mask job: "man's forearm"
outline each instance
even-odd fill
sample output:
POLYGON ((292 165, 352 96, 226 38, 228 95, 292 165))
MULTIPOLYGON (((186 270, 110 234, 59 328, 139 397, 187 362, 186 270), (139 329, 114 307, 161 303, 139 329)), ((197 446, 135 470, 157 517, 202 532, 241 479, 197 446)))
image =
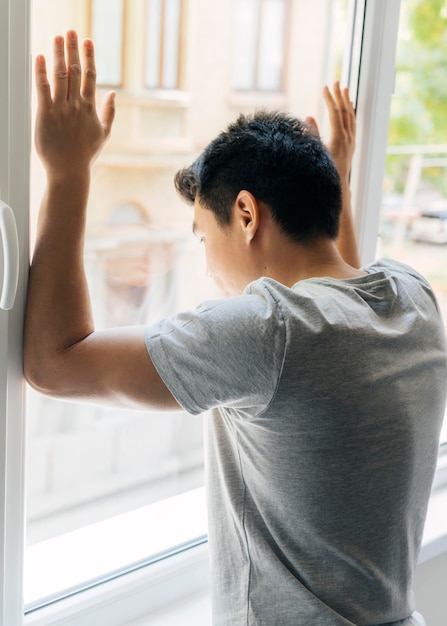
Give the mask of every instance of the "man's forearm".
POLYGON ((40 212, 36 244, 30 273, 25 328, 25 370, 29 376, 38 368, 42 368, 42 362, 50 364, 53 356, 91 333, 93 329, 93 323, 87 284, 85 276, 83 256, 86 210, 90 178, 88 170, 81 176, 77 175, 75 179, 61 176, 56 179, 49 179, 40 212))
POLYGON ((342 187, 342 208, 340 219, 339 235, 336 242, 338 250, 345 262, 353 267, 360 268, 361 262, 356 238, 351 205, 351 194, 349 181, 352 159, 355 147, 356 123, 354 107, 349 97, 349 92, 347 88, 341 89, 338 81, 334 83, 333 95, 326 85, 323 91, 324 100, 327 106, 331 125, 331 137, 328 147, 339 174, 342 187))
POLYGON ((361 268, 361 261, 357 242, 351 205, 351 192, 348 177, 342 180, 342 211, 340 217, 339 235, 337 239, 337 247, 344 261, 350 265, 357 268, 361 268))

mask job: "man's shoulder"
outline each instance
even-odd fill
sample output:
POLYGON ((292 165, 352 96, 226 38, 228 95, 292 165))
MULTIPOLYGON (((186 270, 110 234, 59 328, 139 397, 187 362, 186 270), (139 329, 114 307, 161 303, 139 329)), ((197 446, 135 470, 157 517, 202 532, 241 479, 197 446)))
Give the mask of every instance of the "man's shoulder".
POLYGON ((389 276, 398 276, 412 278, 428 286, 429 286, 428 280, 418 271, 411 266, 398 260, 386 257, 383 257, 366 266, 363 269, 368 272, 383 272, 389 276))

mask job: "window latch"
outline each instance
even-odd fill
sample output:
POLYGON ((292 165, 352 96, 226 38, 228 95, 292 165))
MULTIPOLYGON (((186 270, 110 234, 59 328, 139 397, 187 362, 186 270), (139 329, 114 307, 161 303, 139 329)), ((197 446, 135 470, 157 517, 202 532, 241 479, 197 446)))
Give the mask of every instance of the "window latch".
POLYGON ((17 290, 19 270, 19 250, 17 229, 14 214, 11 208, 0 200, 0 229, 3 247, 4 265, 3 285, 0 300, 0 309, 9 310, 13 307, 17 290))

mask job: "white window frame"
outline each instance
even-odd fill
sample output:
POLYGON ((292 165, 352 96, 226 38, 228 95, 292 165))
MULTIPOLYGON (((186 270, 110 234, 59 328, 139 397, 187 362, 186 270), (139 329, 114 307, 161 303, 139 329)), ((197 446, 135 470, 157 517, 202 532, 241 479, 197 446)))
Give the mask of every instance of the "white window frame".
POLYGON ((30 68, 28 47, 24 42, 29 42, 29 0, 3 0, 0 5, 0 80, 5 87, 0 103, 1 136, 0 145, 0 198, 14 210, 19 236, 20 273, 15 305, 11 311, 0 310, 0 331, 3 337, 8 337, 7 343, 0 342, 0 359, 3 376, 7 365, 6 389, 0 388, 0 563, 4 565, 0 569, 0 624, 11 626, 21 626, 23 613, 22 594, 25 516, 24 479, 24 446, 25 442, 24 405, 24 387, 20 346, 22 342, 23 314, 25 302, 27 269, 29 265, 29 241, 28 226, 30 141, 31 131, 29 107, 30 97, 30 68))
POLYGON ((171 605, 187 601, 199 593, 209 594, 209 562, 207 544, 202 544, 178 554, 174 557, 169 557, 128 573, 44 607, 25 616, 24 626, 97 626, 104 623, 110 626, 126 626, 134 621, 160 611, 171 605))
POLYGON ((32 545, 25 549, 24 596, 26 614, 33 613, 41 608, 57 604, 61 598, 76 595, 103 583, 121 578, 124 574, 150 568, 155 564, 180 554, 207 543, 205 488, 201 487, 88 525, 32 545))
POLYGON ((377 236, 379 228, 379 214, 386 155, 391 99, 394 88, 395 70, 395 58, 399 20, 400 0, 368 0, 366 4, 361 61, 358 83, 351 86, 357 95, 356 101, 357 127, 357 146, 351 177, 352 203, 355 213, 356 231, 363 264, 374 261, 377 244, 377 236))
MULTIPOLYGON (((0 369, 10 364, 6 395, 0 399, 0 556, 3 566, 0 570, 0 623, 9 626, 32 626, 65 625, 88 626, 106 623, 110 626, 125 626, 131 621, 207 587, 209 578, 206 544, 202 542, 195 547, 133 570, 28 614, 23 617, 24 491, 24 387, 18 347, 21 343, 27 272, 23 268, 28 268, 28 224, 30 126, 29 101, 29 58, 24 41, 29 41, 29 0, 8 0, 0 2, 0 79, 8 82, 10 99, 0 98, 0 119, 8 135, 0 143, 0 198, 12 206, 15 211, 20 237, 21 270, 15 308, 10 312, 0 311, 0 330, 7 330, 8 341, 6 345, 0 344, 0 369)), ((394 80, 394 63, 400 0, 359 0, 357 4, 352 0, 352 6, 366 6, 363 34, 363 50, 359 81, 353 84, 354 69, 346 69, 351 82, 351 91, 356 93, 358 126, 357 152, 352 173, 352 194, 358 235, 364 263, 374 259, 378 228, 380 193, 384 170, 390 103, 394 80)))

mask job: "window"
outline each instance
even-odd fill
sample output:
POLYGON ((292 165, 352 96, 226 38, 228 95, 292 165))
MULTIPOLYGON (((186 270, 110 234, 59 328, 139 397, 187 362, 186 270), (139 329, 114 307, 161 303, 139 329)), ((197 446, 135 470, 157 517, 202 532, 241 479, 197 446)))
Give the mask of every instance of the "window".
MULTIPOLYGON (((206 37, 188 37, 183 43, 197 83, 189 103, 153 102, 149 95, 141 93, 142 75, 150 88, 178 88, 184 2, 127 2, 124 25, 123 2, 79 0, 32 0, 31 51, 46 53, 51 71, 51 36, 71 28, 95 37, 100 82, 106 85, 121 85, 124 56, 134 59, 138 69, 117 99, 118 113, 111 139, 95 165, 90 198, 86 261, 96 318, 103 326, 125 319, 144 323, 171 310, 188 307, 216 294, 205 277, 202 250, 191 235, 191 214, 177 198, 171 181, 174 171, 193 160, 203 145, 238 112, 227 96, 235 34, 234 8, 256 18, 256 42, 247 48, 250 60, 250 80, 233 84, 236 89, 285 90, 287 108, 297 114, 322 116, 321 87, 340 75, 344 43, 350 43, 350 6, 363 4, 341 0, 324 3, 329 12, 322 17, 321 4, 305 0, 220 3, 196 0, 190 22, 191 33, 206 33, 206 37), (140 54, 145 23, 148 53, 140 54), (142 67, 150 54, 155 73, 142 67), (273 29, 269 39, 265 35, 268 23, 273 29), (292 36, 286 46, 286 25, 292 36), (160 149, 159 134, 167 138, 160 149)), ((14 207, 20 236, 22 272, 15 307, 10 313, 0 312, 0 558, 0 622, 13 626, 23 623, 22 554, 26 552, 27 610, 52 602, 56 612, 58 599, 70 596, 70 616, 46 622, 82 624, 86 614, 76 621, 75 607, 82 603, 81 588, 109 589, 103 581, 114 577, 119 583, 144 564, 203 540, 201 420, 190 416, 99 411, 94 407, 58 403, 29 393, 26 420, 24 416, 20 353, 28 243, 28 215, 21 208, 31 206, 31 234, 44 184, 42 170, 33 156, 29 177, 26 162, 31 134, 26 121, 31 100, 27 80, 8 80, 29 74, 27 0, 12 0, 0 3, 0 78, 11 87, 0 101, 0 197, 14 207), (76 545, 84 545, 88 534, 92 552, 75 564, 89 569, 74 569, 69 558, 60 558, 51 569, 64 543, 64 554, 76 558, 76 545), (182 520, 173 530, 159 522, 163 509, 171 521, 182 520), (27 546, 23 534, 25 507, 27 511, 27 546), (26 422, 26 482, 23 476, 26 422), (150 523, 150 543, 144 538, 150 523)), ((126 623, 138 617, 130 611, 118 618, 123 593, 104 591, 102 616, 90 623, 126 623)), ((395 2, 369 3, 370 10, 386 13, 395 2)), ((152 593, 141 593, 145 601, 158 599, 160 588, 157 584, 152 593)), ((186 569, 181 584, 194 584, 186 569)), ((39 623, 38 608, 29 623, 39 623)), ((374 12, 368 20, 376 24, 374 12)), ((363 8, 358 11, 362 24, 363 8)))
POLYGON ((284 87, 284 73, 286 57, 287 27, 289 4, 288 0, 238 0, 236 7, 233 72, 233 86, 234 90, 271 91, 281 91, 284 87))
POLYGON ((153 89, 178 89, 180 85, 180 66, 182 23, 182 13, 184 6, 184 0, 147 0, 146 5, 145 80, 146 87, 153 89))
MULTIPOLYGON (((153 100, 151 92, 142 92, 133 63, 142 65, 139 43, 146 25, 146 86, 171 90, 179 85, 179 54, 185 1, 175 0, 152 0, 127 7, 125 23, 121 3, 110 4, 96 0, 92 5, 92 34, 100 38, 95 43, 97 57, 110 63, 101 69, 102 83, 118 81, 123 56, 129 68, 123 92, 118 95, 115 127, 105 149, 95 163, 89 202, 85 260, 96 324, 100 327, 149 323, 217 295, 205 272, 203 251, 191 233, 191 212, 178 198, 172 182, 176 169, 193 161, 204 144, 237 112, 227 97, 234 29, 232 6, 199 0, 191 28, 207 37, 186 39, 188 59, 194 59, 195 86, 189 107, 169 99, 153 100), (126 48, 117 57, 121 40, 126 48)), ((88 569, 81 558, 80 568, 46 581, 45 568, 40 566, 47 549, 47 559, 80 553, 76 547, 79 536, 97 546, 97 540, 88 538, 95 529, 109 527, 113 519, 127 520, 129 537, 137 538, 138 518, 143 518, 173 499, 187 509, 186 501, 203 486, 202 420, 189 415, 117 411, 51 400, 28 390, 26 600, 30 609, 64 593, 64 585, 73 588, 92 577, 99 578, 101 567, 111 568, 110 560, 101 565, 99 550, 93 550, 88 569), (34 588, 32 572, 41 572, 34 588)), ((301 0, 315 29, 313 44, 318 51, 307 79, 306 99, 290 91, 290 108, 305 113, 322 111, 322 85, 339 74, 348 27, 348 3, 344 0, 331 3, 330 16, 336 8, 338 19, 322 21, 318 9, 301 0)), ((82 38, 87 28, 77 0, 65 0, 58 13, 51 13, 52 0, 33 0, 32 52, 43 51, 51 59, 51 40, 54 32, 65 32, 69 26, 77 28, 82 38)), ((285 28, 287 1, 259 3, 260 58, 263 69, 259 75, 262 86, 273 85, 270 59, 278 55, 279 35, 285 28), (267 24, 274 24, 275 36, 266 37, 267 24)), ((164 532, 157 531, 150 544, 142 538, 133 542, 128 554, 133 563, 150 560, 154 553, 166 550, 170 540, 164 532), (141 540, 140 554, 134 550, 141 540)), ((31 225, 44 185, 43 173, 38 162, 32 160, 31 225)), ((303 73, 307 63, 303 47, 295 49, 303 73)), ((304 30, 298 11, 294 16, 293 28, 304 30)), ((110 541, 108 531, 104 530, 101 543, 110 541)), ((172 532, 173 547, 180 541, 172 532)), ((197 542, 197 529, 189 539, 197 542)), ((176 517, 186 519, 180 508, 176 517)), ((284 58, 276 66, 287 67, 284 58)), ((195 527, 203 529, 201 518, 195 527)))
POLYGON ((95 43, 95 51, 97 67, 97 81, 99 85, 115 87, 121 86, 122 82, 123 50, 123 0, 92 0, 91 5, 91 36, 95 43))
MULTIPOLYGON (((447 328, 447 272, 446 259, 447 225, 447 124, 445 116, 446 98, 439 81, 445 69, 441 50, 446 51, 447 17, 447 5, 437 0, 412 1, 402 0, 398 38, 395 88, 391 105, 391 115, 380 219, 378 254, 382 256, 391 256, 409 264, 422 273, 430 282, 435 290, 444 321, 447 328)), ((447 445, 447 418, 442 433, 442 440, 447 445)))

